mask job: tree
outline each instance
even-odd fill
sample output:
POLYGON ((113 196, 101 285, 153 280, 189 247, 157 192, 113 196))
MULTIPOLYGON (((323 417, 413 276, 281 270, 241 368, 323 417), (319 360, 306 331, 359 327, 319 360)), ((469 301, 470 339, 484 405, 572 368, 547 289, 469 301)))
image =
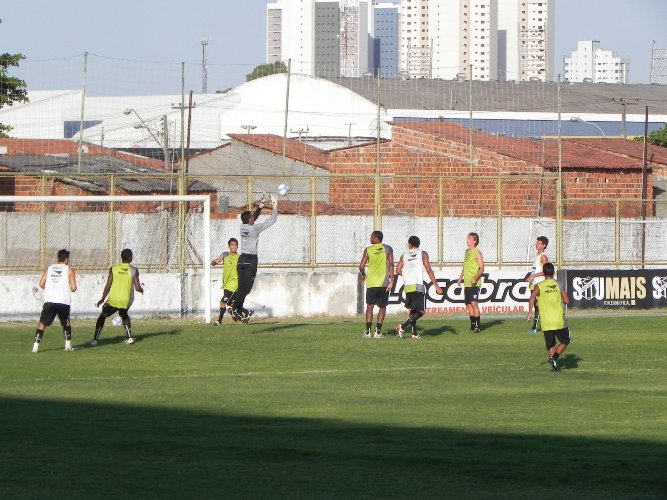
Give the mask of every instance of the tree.
POLYGON ((274 63, 263 64, 254 68, 254 69, 251 73, 246 75, 246 81, 248 82, 255 79, 274 74, 279 73, 286 73, 287 69, 286 65, 282 62, 276 62, 274 63))
POLYGON ((648 142, 651 144, 664 147, 667 147, 667 123, 663 128, 654 131, 648 135, 648 142))
MULTIPOLYGON (((11 106, 15 102, 28 102, 26 84, 23 80, 7 75, 7 69, 12 66, 18 66, 20 60, 25 59, 25 56, 21 54, 13 54, 5 53, 0 56, 0 109, 4 106, 11 106)), ((8 137, 7 133, 13 128, 0 122, 0 137, 8 137)))

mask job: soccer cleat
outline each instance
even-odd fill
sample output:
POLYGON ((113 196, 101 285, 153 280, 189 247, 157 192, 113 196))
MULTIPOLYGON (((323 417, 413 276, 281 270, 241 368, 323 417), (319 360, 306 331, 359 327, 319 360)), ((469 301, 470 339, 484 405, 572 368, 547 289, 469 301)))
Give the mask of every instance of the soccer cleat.
POLYGON ((231 317, 234 322, 238 322, 240 318, 239 319, 239 314, 237 310, 235 309, 231 309, 230 314, 231 317))
POLYGON ((32 349, 32 353, 38 353, 39 349, 39 345, 38 343, 34 343, 32 349))
POLYGON ((131 337, 130 337, 124 342, 127 344, 133 344, 135 342, 133 338, 131 337))
POLYGON ((560 371, 560 367, 558 364, 557 360, 552 357, 550 357, 548 361, 552 368, 552 372, 553 371, 557 372, 560 371))
POLYGON ((75 350, 70 344, 69 346, 65 346, 64 351, 67 352, 73 352, 75 350))
POLYGON ((475 333, 481 333, 481 331, 480 327, 476 326, 473 331, 475 333))
POLYGON ((95 339, 93 339, 90 343, 91 346, 97 346, 99 343, 99 341, 95 339))
POLYGON ((254 313, 254 311, 252 310, 248 310, 248 312, 241 317, 240 321, 245 324, 248 324, 250 321, 251 317, 254 313))
POLYGON ((396 333, 397 331, 397 336, 399 336, 399 338, 403 338, 404 331, 402 327, 402 325, 399 325, 395 327, 396 333))
POLYGON ((371 331, 367 331, 363 334, 362 338, 371 338, 372 336, 370 332, 371 331))
POLYGON ((412 334, 411 337, 412 340, 420 340, 421 338, 420 336, 416 334, 412 334))
POLYGON ((215 321, 214 324, 214 326, 220 326, 223 324, 219 321, 215 321))
POLYGON ((377 332, 377 330, 374 335, 375 340, 376 339, 381 339, 386 337, 380 332, 377 332))
POLYGON ((529 329, 528 333, 531 334, 537 334, 538 332, 538 330, 534 328, 530 328, 532 329, 529 329))

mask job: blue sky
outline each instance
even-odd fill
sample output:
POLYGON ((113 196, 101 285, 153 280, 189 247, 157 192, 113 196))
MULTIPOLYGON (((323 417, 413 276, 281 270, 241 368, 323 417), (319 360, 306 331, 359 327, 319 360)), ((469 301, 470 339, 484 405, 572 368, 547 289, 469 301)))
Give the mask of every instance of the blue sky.
MULTIPOLYGON (((63 0, 56 1, 23 0, 0 13, 0 52, 22 53, 29 57, 17 74, 26 79, 30 88, 79 88, 81 83, 81 55, 84 51, 111 59, 105 61, 105 65, 114 69, 111 79, 127 74, 128 64, 116 60, 167 62, 179 67, 181 61, 188 63, 187 87, 201 91, 201 37, 207 36, 213 39, 207 50, 209 66, 209 91, 243 83, 243 76, 265 60, 265 0, 192 0, 188 2, 169 0, 116 0, 104 3, 63 0)), ((577 40, 590 39, 600 40, 601 46, 630 59, 630 83, 649 83, 651 44, 654 39, 658 48, 667 48, 667 30, 663 27, 667 16, 667 0, 556 0, 556 73, 562 73, 562 59, 575 49, 577 40)), ((136 93, 159 93, 167 90, 160 85, 162 70, 141 70, 145 72, 125 91, 136 93)))

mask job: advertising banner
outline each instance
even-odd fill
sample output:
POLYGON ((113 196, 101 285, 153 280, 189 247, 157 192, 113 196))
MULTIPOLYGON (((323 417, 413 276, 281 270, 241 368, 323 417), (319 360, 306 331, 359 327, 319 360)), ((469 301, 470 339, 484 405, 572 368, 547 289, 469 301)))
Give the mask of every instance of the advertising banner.
MULTIPOLYGON (((529 284, 524 279, 529 274, 525 271, 509 270, 497 270, 488 272, 483 275, 484 282, 480 289, 479 302, 480 311, 482 315, 494 315, 526 313, 530 294, 529 284)), ((443 296, 436 294, 431 282, 426 282, 426 315, 454 315, 467 314, 463 293, 463 286, 457 286, 458 272, 452 274, 451 270, 440 271, 434 270, 439 285, 445 292, 443 296)), ((404 304, 403 280, 399 276, 390 295, 388 312, 397 313, 405 311, 404 304)))
POLYGON ((570 307, 576 308, 617 309, 646 309, 667 307, 667 269, 662 269, 644 270, 567 270, 567 289, 570 300, 570 307))

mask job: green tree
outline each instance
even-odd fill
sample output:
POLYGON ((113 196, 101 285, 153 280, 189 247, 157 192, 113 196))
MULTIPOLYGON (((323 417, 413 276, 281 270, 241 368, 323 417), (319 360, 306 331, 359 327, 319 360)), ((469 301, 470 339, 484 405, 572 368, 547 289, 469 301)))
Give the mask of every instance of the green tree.
POLYGON ((664 127, 653 132, 648 135, 648 142, 651 144, 664 147, 667 147, 667 123, 664 127))
POLYGON ((274 62, 276 63, 263 64, 256 67, 254 69, 251 73, 246 75, 246 81, 248 82, 255 79, 278 73, 286 73, 287 69, 286 65, 282 62, 274 62))
MULTIPOLYGON (((18 66, 20 60, 25 59, 25 56, 21 54, 13 54, 5 53, 0 56, 0 108, 13 105, 14 102, 28 102, 26 83, 22 80, 8 75, 8 68, 14 66, 18 66)), ((0 137, 8 137, 7 133, 13 128, 0 122, 0 137)))

